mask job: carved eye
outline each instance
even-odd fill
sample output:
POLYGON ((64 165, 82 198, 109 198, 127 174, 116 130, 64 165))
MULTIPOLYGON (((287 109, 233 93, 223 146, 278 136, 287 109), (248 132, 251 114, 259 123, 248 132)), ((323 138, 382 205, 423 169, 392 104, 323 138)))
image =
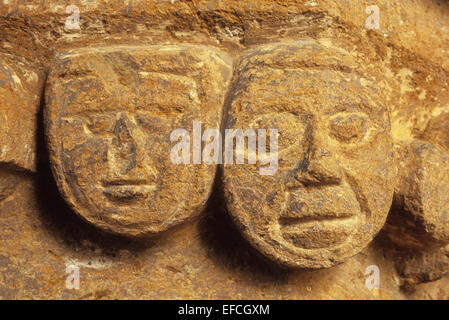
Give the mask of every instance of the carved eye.
POLYGON ((260 118, 253 121, 251 127, 258 129, 266 129, 267 135, 266 139, 270 142, 270 136, 269 134, 270 130, 274 129, 278 130, 278 134, 279 140, 278 142, 279 150, 285 150, 297 146, 304 135, 304 127, 299 120, 298 116, 288 112, 283 112, 274 114, 273 113, 267 114, 260 118))
POLYGON ((169 119, 152 114, 148 112, 137 112, 135 115, 136 122, 139 127, 148 131, 159 133, 163 133, 170 129, 171 125, 174 121, 169 119))
POLYGON ((89 115, 86 120, 86 124, 88 129, 94 134, 101 134, 112 133, 114 129, 115 123, 115 119, 112 115, 104 114, 99 114, 97 115, 89 115))
POLYGON ((356 143, 362 140, 367 135, 368 121, 369 121, 366 116, 358 114, 340 114, 333 117, 330 122, 330 135, 337 140, 344 143, 356 143))
POLYGON ((160 124, 161 118, 152 116, 147 113, 136 113, 135 118, 136 121, 139 127, 150 130, 157 128, 160 124))

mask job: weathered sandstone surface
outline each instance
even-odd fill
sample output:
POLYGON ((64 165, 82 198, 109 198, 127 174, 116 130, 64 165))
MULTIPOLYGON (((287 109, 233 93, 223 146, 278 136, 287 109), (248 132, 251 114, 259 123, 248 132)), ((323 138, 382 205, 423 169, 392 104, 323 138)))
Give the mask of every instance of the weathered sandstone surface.
POLYGON ((174 0, 48 1, 0 0, 0 298, 25 299, 54 298, 83 299, 230 299, 445 299, 449 298, 449 1, 436 0, 372 1, 232 0, 190 1, 174 0), (278 129, 278 161, 275 174, 259 174, 267 166, 262 155, 251 165, 249 148, 234 148, 245 164, 174 164, 170 157, 175 140, 170 136, 174 129, 190 129, 196 120, 204 129, 278 129), (67 267, 78 267, 80 274, 80 289, 67 289, 67 267))

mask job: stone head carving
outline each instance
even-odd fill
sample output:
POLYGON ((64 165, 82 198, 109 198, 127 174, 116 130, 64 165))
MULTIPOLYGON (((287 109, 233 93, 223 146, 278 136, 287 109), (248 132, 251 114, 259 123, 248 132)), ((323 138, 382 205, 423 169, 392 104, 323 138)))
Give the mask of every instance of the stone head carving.
MULTIPOLYGON (((402 279, 404 288, 408 290, 413 290, 416 284, 438 280, 449 272, 449 157, 445 150, 434 144, 415 139, 404 141, 395 141, 395 149, 398 175, 395 187, 393 204, 384 229, 386 235, 394 244, 393 248, 396 254, 395 265, 402 279)), ((430 127, 434 133, 433 139, 436 143, 445 140, 437 140, 444 136, 444 132, 437 132, 435 122, 430 127)), ((428 129, 425 136, 430 138, 428 129)), ((439 123, 444 127, 444 121, 439 123)))
POLYGON ((178 128, 192 128, 192 121, 201 121, 207 127, 220 128, 224 96, 232 71, 232 63, 225 55, 209 48, 199 46, 177 45, 173 46, 130 47, 121 46, 74 50, 59 55, 54 62, 47 86, 46 105, 46 125, 52 168, 57 184, 63 195, 76 212, 88 221, 105 230, 129 236, 145 236, 157 234, 200 213, 209 197, 216 170, 215 166, 176 165, 170 162, 170 132, 178 128))
POLYGON ((392 209, 386 227, 390 239, 396 244, 404 248, 421 251, 437 248, 449 245, 449 155, 442 149, 430 143, 417 140, 409 142, 396 142, 396 148, 398 171, 398 179, 396 184, 392 209))
POLYGON ((40 72, 21 61, 16 61, 8 55, 4 54, 0 54, 0 139, 1 143, 0 148, 0 201, 11 195, 22 178, 18 171, 25 171, 36 172, 36 146, 37 114, 39 109, 42 86, 42 78, 40 72))
POLYGON ((392 178, 393 150, 388 112, 381 95, 375 90, 376 86, 363 72, 363 66, 358 65, 350 54, 325 42, 305 40, 266 45, 252 50, 244 56, 238 66, 238 79, 231 98, 226 128, 273 128, 278 130, 279 168, 274 175, 259 175, 259 162, 255 165, 224 165, 224 184, 230 213, 244 235, 256 249, 274 261, 290 267, 309 268, 321 268, 330 267, 361 251, 374 237, 383 225, 391 205, 393 190, 392 178))
POLYGON ((0 55, 0 95, 2 98, 0 102, 0 137, 2 142, 0 152, 0 162, 19 168, 31 171, 36 171, 36 144, 37 114, 39 109, 42 86, 43 79, 39 71, 19 61, 13 61, 8 55, 0 55))

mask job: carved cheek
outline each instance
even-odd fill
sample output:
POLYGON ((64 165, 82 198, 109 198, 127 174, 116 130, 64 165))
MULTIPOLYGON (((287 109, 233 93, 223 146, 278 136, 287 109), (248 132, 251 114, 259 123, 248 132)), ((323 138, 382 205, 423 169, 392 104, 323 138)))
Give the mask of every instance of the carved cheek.
POLYGON ((170 144, 169 135, 166 133, 172 131, 174 126, 174 120, 159 118, 157 125, 147 123, 143 124, 142 121, 138 122, 141 138, 138 142, 140 152, 137 156, 138 165, 144 167, 148 176, 154 180, 158 180, 159 176, 167 166, 171 165, 171 162, 169 158, 170 150, 170 144))
POLYGON ((106 139, 89 136, 81 133, 76 138, 70 137, 65 137, 62 142, 62 150, 61 154, 63 161, 63 165, 72 168, 74 174, 78 180, 87 180, 94 181, 99 180, 101 175, 108 168, 108 159, 107 155, 108 151, 108 144, 106 139))
POLYGON ((368 220, 375 221, 383 221, 383 218, 387 215, 391 201, 392 189, 391 183, 388 183, 391 179, 392 162, 391 155, 391 143, 387 138, 378 136, 370 142, 370 143, 349 149, 343 150, 340 154, 340 163, 346 178, 357 196, 361 208, 368 220))

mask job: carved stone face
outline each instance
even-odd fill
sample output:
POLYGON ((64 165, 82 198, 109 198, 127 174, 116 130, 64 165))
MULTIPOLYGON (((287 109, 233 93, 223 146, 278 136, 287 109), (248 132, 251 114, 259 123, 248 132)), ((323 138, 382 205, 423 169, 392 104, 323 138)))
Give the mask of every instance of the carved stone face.
POLYGON ((201 212, 210 193, 215 173, 215 166, 174 165, 170 160, 170 133, 177 128, 191 129, 193 121, 201 121, 206 127, 219 128, 221 123, 223 99, 231 73, 231 63, 222 54, 203 47, 183 46, 157 47, 114 47, 76 50, 59 56, 54 65, 48 85, 46 124, 53 171, 60 189, 66 199, 81 216, 92 223, 106 230, 130 236, 142 236, 156 234, 201 212))
POLYGON ((34 70, 33 66, 21 61, 11 61, 11 57, 0 53, 0 139, 0 202, 4 200, 12 194, 20 182, 23 178, 21 171, 28 171, 35 172, 37 164, 36 153, 37 114, 39 109, 43 80, 40 72, 34 70))
POLYGON ((0 54, 0 98, 0 139, 1 143, 0 150, 0 163, 5 163, 11 166, 29 171, 35 172, 37 163, 36 156, 36 150, 37 114, 39 109, 43 83, 43 77, 41 72, 34 69, 32 65, 17 61, 11 61, 10 57, 6 55, 0 54))
POLYGON ((243 58, 239 66, 239 78, 232 99, 227 128, 261 128, 278 130, 279 169, 273 176, 260 176, 259 165, 225 165, 224 170, 224 180, 230 213, 247 239, 266 256, 284 265, 303 268, 319 268, 330 267, 359 252, 371 241, 383 225, 392 201, 393 189, 391 168, 393 159, 389 120, 386 108, 374 89, 375 84, 360 75, 362 70, 347 52, 329 45, 311 41, 296 42, 268 45, 252 51, 243 58))

